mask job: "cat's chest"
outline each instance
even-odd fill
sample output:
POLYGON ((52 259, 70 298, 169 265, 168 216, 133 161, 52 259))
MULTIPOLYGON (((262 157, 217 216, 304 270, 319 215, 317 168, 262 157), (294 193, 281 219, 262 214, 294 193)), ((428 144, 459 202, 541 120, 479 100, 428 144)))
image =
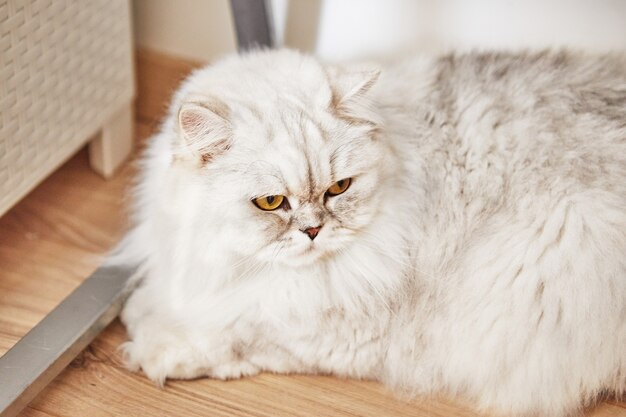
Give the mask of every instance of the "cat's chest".
POLYGON ((313 372, 332 373, 352 377, 366 378, 375 375, 381 368, 388 341, 389 316, 382 312, 372 315, 355 312, 348 313, 337 309, 331 309, 308 316, 293 314, 287 317, 270 317, 266 315, 260 323, 256 320, 256 328, 263 330, 256 333, 253 339, 244 342, 251 347, 248 355, 252 361, 257 361, 259 365, 264 365, 263 361, 267 361, 268 366, 275 366, 276 361, 287 361, 294 364, 304 372, 313 372))
POLYGON ((389 304, 374 296, 366 300, 348 300, 342 297, 358 295, 358 291, 346 294, 339 293, 350 290, 336 288, 327 281, 331 279, 349 279, 345 276, 324 276, 323 269, 306 273, 282 270, 283 275, 272 280, 265 278, 262 286, 242 288, 236 293, 255 295, 247 299, 230 300, 239 303, 239 312, 231 317, 235 324, 228 328, 237 330, 234 339, 238 344, 249 348, 245 354, 262 366, 266 360, 269 366, 283 359, 300 365, 305 372, 319 371, 339 373, 348 376, 364 377, 378 367, 386 345, 391 313, 389 304))

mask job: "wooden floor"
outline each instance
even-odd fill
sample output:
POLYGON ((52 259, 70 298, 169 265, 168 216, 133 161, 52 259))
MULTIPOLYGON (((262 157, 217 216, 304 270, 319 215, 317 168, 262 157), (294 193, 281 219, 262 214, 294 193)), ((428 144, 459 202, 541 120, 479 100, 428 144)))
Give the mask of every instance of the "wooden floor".
MULTIPOLYGON (((448 401, 422 400, 409 403, 395 398, 377 383, 316 376, 281 376, 267 374, 238 381, 222 382, 205 379, 169 382, 164 390, 156 387, 143 376, 125 371, 116 348, 125 340, 125 330, 116 320, 23 412, 23 416, 311 416, 478 416, 467 409, 448 401)), ((125 228, 125 194, 133 174, 133 163, 128 164, 113 180, 105 181, 89 170, 86 152, 82 151, 67 163, 8 213, 0 219, 0 355, 9 348, 98 266, 104 252, 116 242, 125 228)), ((587 412, 587 416, 626 416, 625 403, 606 402, 587 412)), ((137 123, 137 137, 146 137, 151 129, 147 124, 137 123)), ((0 381, 0 388, 11 381, 0 381)))

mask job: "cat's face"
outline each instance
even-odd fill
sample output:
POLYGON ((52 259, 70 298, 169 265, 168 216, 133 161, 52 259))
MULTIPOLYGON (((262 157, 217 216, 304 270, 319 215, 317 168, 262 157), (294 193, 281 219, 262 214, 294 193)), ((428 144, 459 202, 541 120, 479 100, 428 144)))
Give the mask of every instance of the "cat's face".
POLYGON ((296 265, 304 264, 335 253, 348 245, 372 220, 379 206, 380 161, 381 153, 371 133, 361 129, 344 128, 341 134, 325 132, 311 120, 297 121, 297 129, 275 127, 272 140, 259 147, 251 147, 242 157, 249 161, 230 181, 239 181, 238 189, 241 199, 232 203, 241 206, 231 221, 238 223, 240 233, 245 234, 249 245, 260 259, 296 265))
POLYGON ((285 93, 252 101, 234 100, 188 107, 181 114, 179 121, 184 135, 202 149, 199 153, 201 161, 196 172, 206 184, 202 198, 208 216, 215 221, 225 245, 244 256, 251 256, 260 261, 298 266, 306 265, 333 256, 346 248, 357 239, 368 239, 366 229, 374 220, 381 204, 394 204, 382 199, 389 193, 382 192, 386 169, 384 161, 388 152, 376 137, 378 126, 370 120, 358 118, 354 113, 349 117, 339 113, 332 101, 332 91, 320 81, 319 89, 326 88, 328 93, 317 98, 312 90, 310 99, 297 99, 285 93), (220 131, 217 136, 210 132, 220 131))

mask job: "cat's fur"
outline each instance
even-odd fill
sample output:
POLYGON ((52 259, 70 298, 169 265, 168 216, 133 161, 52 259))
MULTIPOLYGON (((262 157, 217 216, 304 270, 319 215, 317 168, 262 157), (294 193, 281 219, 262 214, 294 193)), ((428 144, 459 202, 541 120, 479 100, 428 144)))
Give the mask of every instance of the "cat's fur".
POLYGON ((124 347, 129 364, 161 384, 167 378, 235 378, 260 372, 319 373, 379 380, 405 394, 447 393, 473 400, 477 407, 521 415, 564 415, 581 409, 605 392, 622 394, 626 383, 626 61, 619 55, 589 56, 567 53, 474 53, 433 58, 417 57, 376 69, 327 66, 311 57, 284 50, 232 56, 193 74, 176 94, 168 119, 149 145, 138 192, 136 227, 124 246, 124 253, 145 263, 146 275, 121 314, 131 339, 124 347), (251 202, 255 197, 285 194, 292 209, 263 212, 251 202), (343 195, 324 198, 325 190, 334 182, 350 176, 354 182, 343 195), (324 224, 313 242, 300 229, 324 224))

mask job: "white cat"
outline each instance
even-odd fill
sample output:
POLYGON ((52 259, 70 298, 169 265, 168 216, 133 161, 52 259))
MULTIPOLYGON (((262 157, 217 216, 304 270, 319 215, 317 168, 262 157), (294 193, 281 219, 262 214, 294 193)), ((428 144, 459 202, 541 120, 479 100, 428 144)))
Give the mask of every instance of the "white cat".
POLYGON ((236 378, 265 371, 321 373, 380 380, 400 391, 418 395, 441 392, 473 400, 477 408, 521 415, 565 415, 593 402, 601 393, 622 393, 626 385, 626 61, 623 56, 588 56, 565 53, 451 55, 437 58, 418 57, 375 69, 328 66, 311 57, 283 49, 232 56, 194 73, 177 92, 168 118, 149 146, 138 192, 136 226, 123 247, 124 255, 145 265, 146 276, 127 302, 122 317, 131 339, 124 347, 128 363, 162 385, 166 378, 236 378))

